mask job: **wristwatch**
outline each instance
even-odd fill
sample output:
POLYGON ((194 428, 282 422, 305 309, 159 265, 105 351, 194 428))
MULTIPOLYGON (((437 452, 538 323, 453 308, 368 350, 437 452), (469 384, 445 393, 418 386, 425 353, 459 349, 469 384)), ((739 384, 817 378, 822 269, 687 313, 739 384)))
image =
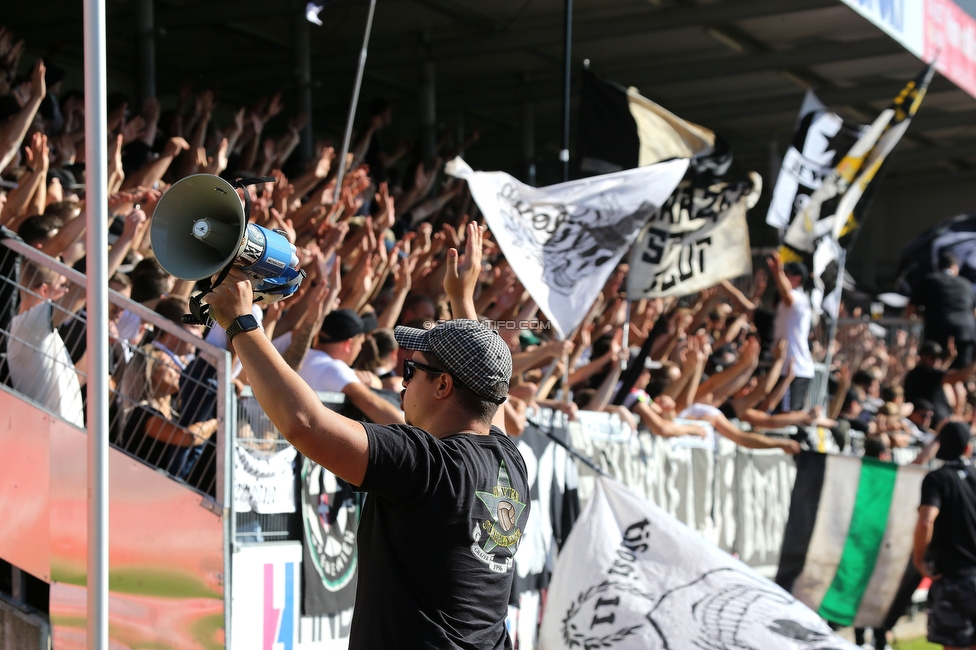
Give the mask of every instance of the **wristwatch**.
POLYGON ((249 332, 258 329, 259 325, 255 317, 251 314, 246 314, 237 317, 226 330, 226 334, 228 341, 232 340, 234 336, 241 332, 249 332))

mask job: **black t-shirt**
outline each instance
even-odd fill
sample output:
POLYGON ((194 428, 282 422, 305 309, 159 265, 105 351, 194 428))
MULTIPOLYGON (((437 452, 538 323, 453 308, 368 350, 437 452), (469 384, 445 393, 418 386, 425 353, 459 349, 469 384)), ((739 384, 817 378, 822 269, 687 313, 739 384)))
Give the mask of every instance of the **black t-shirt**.
POLYGON ((117 440, 119 446, 153 466, 158 467, 175 475, 179 472, 182 456, 186 452, 186 448, 155 439, 147 435, 145 430, 151 418, 156 417, 166 420, 167 418, 159 411, 146 404, 138 404, 131 412, 117 440))
POLYGON ((382 426, 364 423, 369 443, 369 464, 360 490, 368 492, 358 533, 360 558, 359 583, 349 642, 350 649, 397 648, 512 648, 505 624, 514 575, 514 555, 529 516, 529 490, 526 467, 514 442, 493 426, 490 436, 461 433, 438 439, 425 431, 408 425, 382 426))
POLYGON ((216 417, 218 378, 217 370, 201 356, 197 356, 188 363, 186 367, 181 373, 179 388, 180 412, 177 422, 181 427, 187 427, 194 423, 206 421, 216 417))
POLYGON ((972 467, 960 461, 953 461, 930 473, 922 480, 921 505, 935 506, 940 511, 935 521, 929 553, 937 572, 951 576, 964 572, 976 570, 976 477, 972 473, 972 467))
POLYGON ((914 403, 919 399, 926 399, 934 406, 934 414, 932 424, 933 428, 943 419, 951 415, 952 410, 947 400, 943 387, 946 371, 930 366, 926 366, 920 363, 906 375, 903 386, 906 402, 914 403))
POLYGON ((912 303, 924 309, 925 327, 925 339, 936 341, 945 346, 949 337, 953 336, 958 341, 976 341, 976 318, 974 318, 974 302, 973 287, 970 282, 960 277, 938 272, 928 274, 917 286, 912 297, 912 303))

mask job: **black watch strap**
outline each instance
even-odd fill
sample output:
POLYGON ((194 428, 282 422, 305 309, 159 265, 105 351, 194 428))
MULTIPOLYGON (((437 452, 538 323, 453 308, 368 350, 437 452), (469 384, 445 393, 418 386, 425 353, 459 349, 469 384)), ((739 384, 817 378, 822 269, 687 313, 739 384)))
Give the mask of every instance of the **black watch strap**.
POLYGON ((226 330, 226 334, 228 341, 231 341, 238 333, 252 331, 259 328, 259 326, 255 317, 251 314, 246 314, 237 317, 226 330))

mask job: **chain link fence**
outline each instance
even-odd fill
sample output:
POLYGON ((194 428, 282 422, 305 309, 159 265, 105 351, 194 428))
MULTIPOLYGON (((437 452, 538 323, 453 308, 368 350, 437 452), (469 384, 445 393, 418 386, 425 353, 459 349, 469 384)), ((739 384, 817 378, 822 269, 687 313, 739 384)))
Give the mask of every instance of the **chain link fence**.
MULTIPOLYGON (((230 425, 223 416, 226 402, 221 375, 228 353, 209 344, 178 322, 179 300, 171 300, 169 317, 156 313, 110 289, 110 375, 109 440, 114 447, 159 470, 218 503, 222 503, 224 462, 223 451, 224 433, 230 425)), ((87 316, 85 310, 85 276, 19 241, 3 240, 0 249, 0 382, 47 412, 81 428, 86 427, 87 361, 87 316)))

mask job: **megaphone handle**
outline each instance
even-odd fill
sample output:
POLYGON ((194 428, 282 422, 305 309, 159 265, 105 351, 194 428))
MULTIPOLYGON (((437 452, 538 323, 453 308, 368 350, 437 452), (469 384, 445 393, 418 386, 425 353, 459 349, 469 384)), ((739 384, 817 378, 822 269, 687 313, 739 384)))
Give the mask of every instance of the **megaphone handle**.
POLYGON ((212 328, 216 322, 210 317, 210 306, 203 303, 201 297, 206 294, 202 293, 195 296, 191 297, 189 301, 189 309, 191 313, 187 314, 182 317, 182 323, 189 325, 203 325, 208 329, 212 328))
POLYGON ((226 278, 233 265, 233 261, 230 261, 220 272, 214 282, 208 285, 206 289, 202 291, 197 295, 190 298, 189 303, 189 308, 191 313, 183 316, 182 320, 184 324, 197 325, 204 325, 209 329, 215 325, 215 321, 210 316, 210 306, 202 302, 202 297, 209 293, 223 282, 226 278))

